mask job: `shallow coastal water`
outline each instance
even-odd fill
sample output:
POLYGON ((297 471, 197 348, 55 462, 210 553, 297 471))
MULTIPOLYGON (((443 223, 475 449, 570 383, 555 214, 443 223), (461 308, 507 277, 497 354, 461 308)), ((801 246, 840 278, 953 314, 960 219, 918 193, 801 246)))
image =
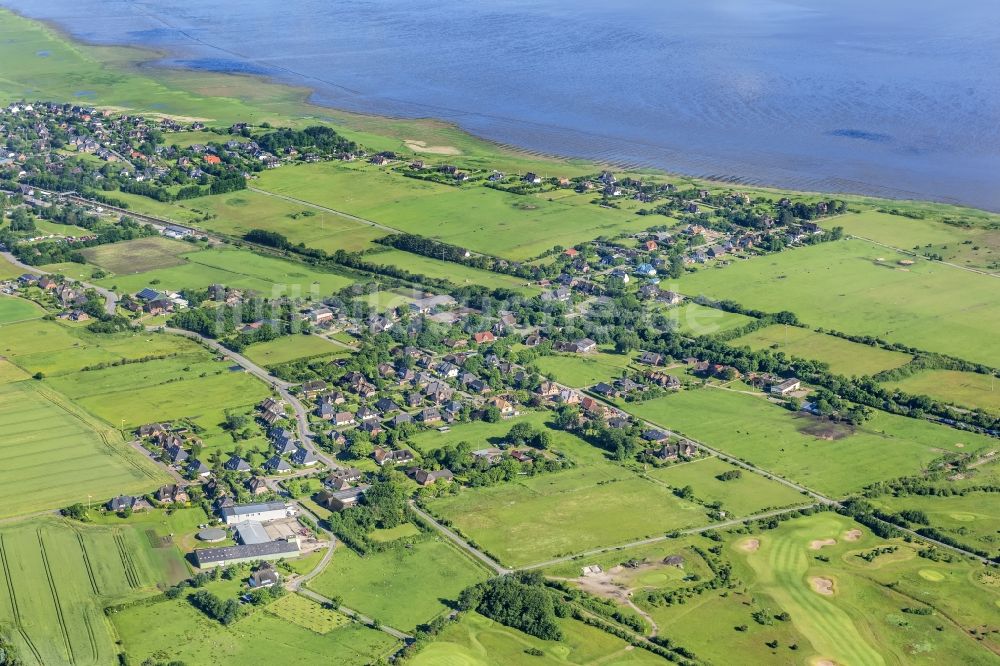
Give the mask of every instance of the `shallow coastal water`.
POLYGON ((790 187, 955 201, 1000 211, 1000 3, 983 1, 905 0, 673 0, 602 1, 504 0, 488 3, 441 0, 407 4, 396 0, 214 0, 117 1, 113 0, 0 0, 3 4, 29 16, 49 20, 86 41, 151 46, 171 54, 164 65, 267 75, 313 88, 315 101, 332 107, 388 115, 443 118, 486 138, 539 151, 654 167, 687 174, 790 187))

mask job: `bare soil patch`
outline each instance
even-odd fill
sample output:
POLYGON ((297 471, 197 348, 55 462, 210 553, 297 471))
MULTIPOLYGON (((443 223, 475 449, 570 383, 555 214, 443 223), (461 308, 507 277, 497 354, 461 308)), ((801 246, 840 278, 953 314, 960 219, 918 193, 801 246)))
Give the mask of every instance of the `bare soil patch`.
POLYGON ((811 541, 810 546, 810 550, 819 550, 827 546, 832 546, 837 544, 837 540, 830 538, 826 539, 819 539, 811 541))
POLYGON ((862 531, 858 529, 852 529, 844 534, 843 538, 847 541, 856 541, 860 539, 863 535, 862 531))
POLYGON ((756 552, 758 549, 759 551, 760 543, 759 539, 754 538, 752 539, 748 539, 744 541, 739 544, 739 548, 745 552, 756 552))
POLYGON ((834 593, 834 582, 832 579, 823 577, 812 577, 808 579, 813 591, 825 596, 832 596, 834 593))
POLYGON ((404 139, 404 144, 411 150, 415 152, 443 155, 457 155, 462 154, 460 150, 452 146, 429 146, 424 141, 409 139, 404 139))
POLYGON ((820 439, 830 441, 834 441, 846 438, 854 434, 855 428, 847 424, 837 423, 828 420, 815 417, 809 417, 809 419, 799 427, 799 432, 820 439))

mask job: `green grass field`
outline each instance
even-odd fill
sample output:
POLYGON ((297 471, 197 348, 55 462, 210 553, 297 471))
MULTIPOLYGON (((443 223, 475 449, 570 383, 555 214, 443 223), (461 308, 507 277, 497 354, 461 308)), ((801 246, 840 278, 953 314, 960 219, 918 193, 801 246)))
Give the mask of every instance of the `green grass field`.
POLYGON ((962 496, 956 495, 944 497, 934 496, 925 496, 885 497, 874 500, 875 504, 892 512, 904 510, 913 510, 925 512, 930 521, 930 525, 950 536, 959 542, 990 553, 993 558, 1000 554, 1000 504, 994 494, 973 492, 962 496))
POLYGON ((41 307, 34 303, 25 299, 5 296, 0 296, 0 324, 12 323, 41 317, 46 313, 41 307))
POLYGON ((557 354, 540 357, 533 362, 542 374, 549 377, 562 384, 577 388, 588 387, 599 382, 608 382, 621 377, 623 371, 630 365, 633 355, 604 352, 597 352, 588 354, 557 354))
POLYGON ((330 252, 340 249, 356 251, 371 248, 373 241, 387 234, 385 230, 344 217, 255 191, 246 190, 238 192, 204 197, 172 203, 163 203, 138 195, 116 193, 116 197, 125 200, 133 210, 178 221, 207 231, 239 238, 252 229, 263 229, 283 234, 293 243, 301 243, 330 252))
POLYGON ((988 375, 966 372, 943 370, 925 370, 905 378, 888 384, 907 393, 927 395, 935 399, 969 408, 981 408, 995 413, 1000 412, 1000 379, 993 379, 988 375))
POLYGON ((566 471, 527 478, 520 481, 486 488, 466 489, 456 495, 433 500, 428 504, 435 513, 448 519, 465 535, 507 565, 522 566, 605 546, 613 546, 683 528, 708 523, 703 507, 680 500, 664 487, 613 466, 589 465, 566 471))
POLYGON ((409 631, 448 610, 441 600, 455 600, 463 589, 486 578, 487 572, 450 544, 436 536, 419 541, 413 548, 401 548, 370 554, 363 558, 342 544, 338 547, 330 564, 321 575, 309 583, 310 588, 328 597, 339 595, 345 605, 403 631, 409 631))
POLYGON ((718 480, 718 475, 738 468, 713 456, 667 467, 650 470, 647 475, 676 489, 691 485, 695 497, 707 502, 720 502, 723 510, 734 516, 747 516, 769 509, 808 503, 809 499, 789 487, 744 470, 739 478, 726 481, 718 480))
POLYGON ((686 391, 630 406, 629 410, 639 416, 666 427, 670 427, 712 446, 811 488, 836 496, 853 492, 872 482, 920 472, 926 464, 947 451, 970 451, 994 446, 991 439, 973 433, 961 432, 924 421, 879 412, 854 432, 808 415, 796 414, 759 398, 729 391, 708 388, 686 391))
POLYGON ((169 558, 157 550, 142 531, 132 528, 91 527, 52 518, 0 527, 0 561, 5 584, 0 586, 0 619, 25 665, 60 664, 102 665, 116 662, 117 649, 102 611, 105 605, 135 599, 156 592, 156 585, 168 581, 172 567, 183 566, 179 553, 171 547, 169 558))
MULTIPOLYGON (((860 530, 857 542, 844 539, 851 530, 858 530, 858 525, 831 513, 785 522, 780 528, 758 535, 759 549, 751 553, 742 548, 746 538, 737 541, 732 551, 736 560, 744 560, 751 570, 750 589, 769 609, 788 612, 795 629, 807 640, 814 654, 803 653, 805 658, 828 659, 840 664, 938 663, 942 662, 988 664, 996 659, 947 615, 956 599, 965 593, 978 605, 1000 597, 998 591, 968 579, 969 564, 940 565, 918 558, 912 547, 896 541, 899 552, 879 557, 870 564, 854 555, 886 542, 860 530), (922 578, 926 596, 939 611, 925 616, 901 613, 901 607, 922 607, 922 600, 909 596, 910 579, 922 578), (831 539, 837 543, 821 548, 829 562, 816 561, 815 541, 831 539), (813 580, 832 584, 832 594, 822 594, 815 589, 813 580), (934 579, 940 581, 934 593, 927 589, 934 579), (882 586, 884 581, 896 581, 891 588, 882 586), (945 586, 950 579, 956 586, 950 590, 945 586)), ((979 620, 989 622, 989 612, 979 620)))
MULTIPOLYGON (((352 622, 327 629, 323 634, 315 630, 321 628, 310 614, 295 614, 296 622, 286 617, 282 607, 258 609, 227 627, 209 618, 183 598, 129 608, 113 615, 113 622, 126 651, 133 660, 140 663, 147 658, 178 660, 190 664, 217 664, 229 666, 242 666, 255 663, 275 663, 301 665, 332 663, 360 666, 371 662, 373 658, 386 657, 398 647, 397 642, 386 634, 352 622)), ((230 585, 211 590, 220 596, 231 597, 236 595, 238 588, 230 585)))
POLYGON ((837 216, 833 224, 843 226, 847 233, 899 248, 921 252, 932 251, 942 255, 947 261, 987 270, 1000 257, 1000 237, 986 225, 963 215, 969 223, 968 227, 942 223, 942 218, 957 218, 955 212, 943 214, 939 211, 929 212, 924 219, 916 219, 869 210, 837 216))
POLYGON ((848 376, 872 375, 878 372, 902 366, 912 360, 909 355, 856 343, 837 337, 793 326, 773 325, 742 336, 729 343, 734 346, 747 346, 756 351, 763 349, 827 363, 832 372, 848 376))
POLYGON ((365 260, 378 265, 388 265, 400 268, 410 272, 432 278, 448 280, 459 286, 472 285, 480 285, 490 288, 505 288, 528 295, 537 295, 541 291, 539 287, 530 286, 526 280, 512 276, 479 269, 451 262, 443 261, 399 250, 390 249, 368 255, 365 260))
POLYGON ((645 650, 630 647, 622 640, 577 621, 567 619, 558 621, 565 638, 561 641, 545 641, 504 626, 476 613, 468 613, 457 623, 451 624, 412 660, 415 666, 506 666, 510 664, 557 664, 579 666, 631 666, 663 664, 663 659, 645 650), (530 656, 525 652, 529 649, 541 650, 542 656, 530 656))
POLYGON ((583 195, 551 197, 547 194, 525 196, 506 193, 479 186, 457 187, 413 179, 362 164, 319 163, 285 168, 265 172, 255 186, 268 191, 290 196, 362 217, 402 231, 432 237, 476 251, 502 256, 514 260, 525 260, 557 245, 569 246, 598 236, 645 229, 651 223, 629 212, 600 208, 589 203, 592 197, 583 195))
POLYGON ((716 298, 730 298, 746 306, 773 312, 790 309, 811 326, 870 335, 995 366, 1000 365, 1000 338, 989 333, 1000 328, 1000 282, 993 278, 922 260, 907 269, 895 263, 907 257, 857 239, 796 249, 737 263, 725 268, 704 270, 681 279, 681 290, 688 295, 704 294, 716 298))
POLYGON ((684 334, 693 336, 712 335, 725 332, 744 325, 754 320, 744 315, 724 311, 700 305, 692 302, 668 309, 666 314, 669 320, 676 323, 677 330, 684 334))
POLYGON ((242 352, 245 356, 256 363, 266 366, 279 364, 298 359, 327 355, 340 355, 348 352, 343 347, 334 344, 317 335, 288 335, 266 342, 252 344, 242 352))
POLYGON ((135 272, 139 269, 146 271, 167 268, 183 264, 185 260, 180 256, 192 252, 193 247, 190 243, 154 236, 118 243, 108 244, 85 249, 82 253, 88 262, 116 274, 126 274, 135 272))
POLYGON ((101 424, 54 390, 33 380, 0 385, 0 429, 5 433, 0 442, 5 463, 0 469, 0 516, 15 516, 87 501, 89 495, 98 500, 122 493, 147 491, 168 478, 155 466, 128 446, 117 432, 101 424))
POLYGON ((96 281, 99 285, 122 292, 134 293, 146 287, 152 286, 159 290, 174 291, 186 288, 203 288, 215 282, 234 288, 252 290, 269 297, 288 296, 306 296, 314 292, 321 296, 326 296, 352 283, 351 279, 341 275, 313 270, 302 264, 256 254, 246 250, 222 249, 209 249, 182 255, 183 264, 161 269, 145 270, 111 276, 96 281))
POLYGON ((114 426, 132 428, 149 422, 182 418, 207 419, 208 424, 222 422, 226 409, 248 406, 260 401, 270 393, 267 386, 247 373, 230 371, 230 363, 212 360, 205 351, 167 359, 150 361, 55 377, 49 381, 89 411, 114 426), (190 396, 199 396, 193 403, 190 396))

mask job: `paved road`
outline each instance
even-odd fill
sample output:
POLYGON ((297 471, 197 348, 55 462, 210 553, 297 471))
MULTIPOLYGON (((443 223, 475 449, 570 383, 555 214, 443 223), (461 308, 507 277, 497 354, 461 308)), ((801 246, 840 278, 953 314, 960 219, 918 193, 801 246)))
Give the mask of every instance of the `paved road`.
POLYGON ((297 397, 291 394, 289 388, 294 385, 270 374, 267 370, 253 362, 244 356, 225 347, 218 342, 191 331, 169 327, 157 327, 149 326, 146 330, 155 331, 160 331, 189 338, 197 341, 231 360, 242 367, 248 372, 276 389, 281 397, 293 408, 299 437, 304 447, 312 451, 318 460, 332 469, 338 469, 340 466, 317 447, 313 441, 308 419, 308 411, 297 397))
MULTIPOLYGON (((71 282, 79 284, 88 289, 92 289, 105 298, 105 312, 110 315, 115 315, 118 298, 116 294, 102 287, 70 278, 66 278, 71 282)), ((20 261, 10 252, 0 252, 5 259, 14 265, 25 271, 41 275, 51 275, 54 273, 31 266, 25 264, 20 261)))
POLYGON ((148 458, 159 468, 164 470, 167 474, 171 476, 175 483, 180 484, 186 484, 187 482, 173 467, 166 465, 159 460, 147 449, 143 446, 141 441, 137 440, 132 440, 128 443, 134 450, 148 458))
POLYGON ((464 550, 483 563, 498 574, 502 575, 510 573, 514 570, 504 567, 487 555, 474 547, 457 534, 440 523, 429 514, 421 509, 411 500, 410 505, 414 512, 430 524, 443 535, 464 550))

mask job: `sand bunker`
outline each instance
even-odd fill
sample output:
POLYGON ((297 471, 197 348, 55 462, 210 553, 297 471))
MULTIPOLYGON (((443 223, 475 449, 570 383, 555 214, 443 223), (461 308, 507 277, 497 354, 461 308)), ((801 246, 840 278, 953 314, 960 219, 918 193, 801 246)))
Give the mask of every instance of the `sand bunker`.
POLYGON ((834 539, 820 539, 818 540, 813 540, 810 544, 810 549, 815 550, 819 550, 827 546, 832 546, 837 544, 837 541, 834 539))
POLYGON ((858 529, 853 529, 847 532, 846 532, 843 538, 847 541, 856 541, 860 539, 863 535, 862 531, 858 529))
POLYGON ((813 591, 826 596, 832 596, 834 593, 834 581, 831 579, 823 577, 809 577, 809 582, 812 587, 813 591))
POLYGON ((839 666, 835 661, 828 659, 822 658, 818 658, 810 661, 810 666, 839 666))
POLYGON ((746 552, 755 552, 759 549, 760 545, 760 541, 757 539, 749 539, 744 541, 739 545, 740 549, 746 552))
POLYGON ((407 147, 415 152, 445 155, 457 155, 462 154, 460 150, 452 146, 429 146, 423 141, 409 139, 405 139, 404 142, 407 147))

